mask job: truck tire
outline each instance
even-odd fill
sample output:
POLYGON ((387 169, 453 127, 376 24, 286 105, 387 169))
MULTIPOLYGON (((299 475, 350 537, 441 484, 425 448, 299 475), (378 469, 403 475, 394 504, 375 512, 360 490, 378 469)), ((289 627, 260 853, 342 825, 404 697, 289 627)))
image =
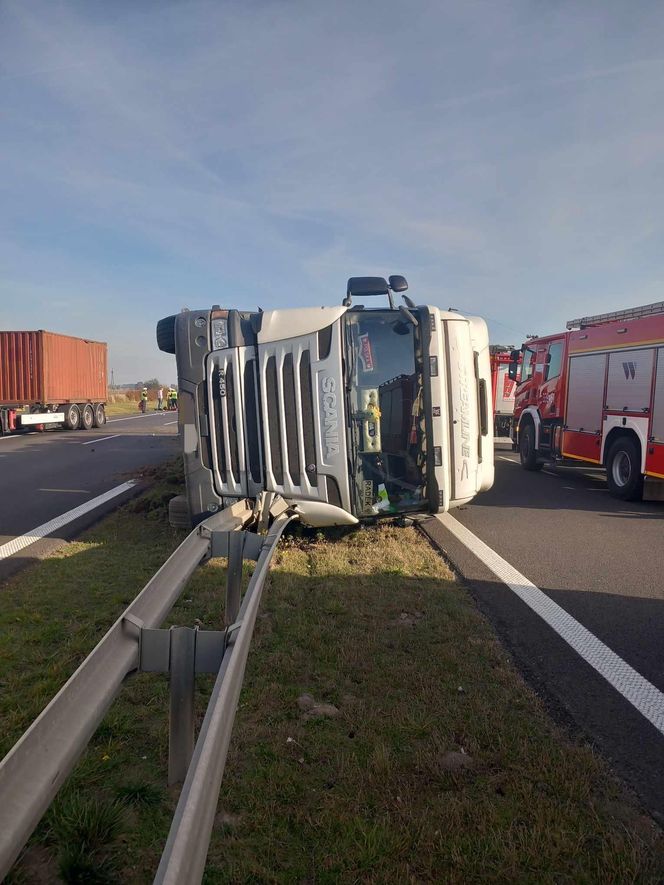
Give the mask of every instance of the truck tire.
POLYGON ((93 409, 93 423, 94 427, 98 428, 104 426, 106 420, 105 407, 103 403, 95 403, 93 409))
POLYGON ((521 430, 519 434, 519 450, 521 465, 525 470, 532 471, 537 471, 542 469, 542 462, 538 461, 535 445, 535 427, 529 420, 521 430))
POLYGON ((187 500, 184 495, 178 495, 170 499, 168 508, 169 512, 169 522, 172 528, 191 530, 193 525, 187 500))
POLYGON ((176 314, 159 320, 156 329, 156 337, 158 346, 161 351, 175 355, 175 328, 176 314))
POLYGON ((94 413, 92 405, 86 402, 81 412, 81 420, 80 429, 84 430, 88 430, 92 429, 94 422, 94 413))
POLYGON ((635 440, 629 436, 621 436, 612 443, 606 458, 607 481, 610 494, 614 497, 627 501, 638 500, 642 498, 643 490, 643 478, 640 468, 640 450, 635 440))
POLYGON ((65 414, 65 426, 70 430, 76 430, 79 428, 81 421, 81 414, 78 405, 74 403, 69 403, 64 406, 63 410, 65 414))

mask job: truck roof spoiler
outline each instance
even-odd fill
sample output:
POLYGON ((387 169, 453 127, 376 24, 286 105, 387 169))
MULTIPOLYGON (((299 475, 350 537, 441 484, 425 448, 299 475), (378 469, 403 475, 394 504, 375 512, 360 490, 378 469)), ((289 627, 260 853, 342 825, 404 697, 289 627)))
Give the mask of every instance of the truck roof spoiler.
POLYGON ((568 321, 565 327, 569 330, 576 329, 582 329, 588 326, 598 325, 614 321, 637 319, 643 317, 652 316, 664 313, 664 301, 662 301, 638 307, 630 308, 609 313, 595 315, 568 321))

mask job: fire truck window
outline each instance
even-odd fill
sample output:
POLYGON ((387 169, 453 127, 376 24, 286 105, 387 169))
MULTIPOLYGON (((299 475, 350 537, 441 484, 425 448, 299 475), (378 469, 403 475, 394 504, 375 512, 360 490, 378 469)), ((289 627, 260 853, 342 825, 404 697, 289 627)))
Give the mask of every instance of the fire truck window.
POLYGON ((521 381, 527 381, 532 377, 536 361, 536 352, 529 347, 524 348, 523 367, 521 381))
POLYGON ((551 343, 549 347, 547 362, 545 367, 544 380, 547 381, 559 376, 561 370, 562 350, 562 342, 551 343))

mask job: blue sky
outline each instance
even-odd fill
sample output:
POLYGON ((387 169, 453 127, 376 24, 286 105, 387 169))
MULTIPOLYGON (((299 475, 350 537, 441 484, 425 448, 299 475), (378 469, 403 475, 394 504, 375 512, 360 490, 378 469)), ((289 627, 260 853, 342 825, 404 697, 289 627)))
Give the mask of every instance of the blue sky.
POLYGON ((154 345, 154 322, 170 312, 218 303, 247 308, 339 303, 350 275, 404 273, 416 300, 484 315, 496 342, 517 343, 525 334, 557 331, 573 316, 664 299, 664 4, 657 2, 359 2, 202 2, 198 0, 77 0, 0 0, 0 328, 44 328, 107 340, 116 382, 158 375, 167 383, 174 380, 173 362, 154 345))

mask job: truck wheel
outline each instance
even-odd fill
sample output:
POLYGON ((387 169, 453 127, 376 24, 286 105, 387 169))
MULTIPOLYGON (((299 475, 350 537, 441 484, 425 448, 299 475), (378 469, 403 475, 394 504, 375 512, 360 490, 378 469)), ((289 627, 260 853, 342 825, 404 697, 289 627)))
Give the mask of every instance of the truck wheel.
POLYGON ((100 403, 96 403, 93 408, 93 423, 94 427, 102 427, 106 422, 106 417, 104 404, 100 403))
POLYGON ((66 405, 64 409, 65 417, 65 426, 71 430, 77 430, 81 422, 81 414, 78 405, 74 403, 71 403, 66 405))
POLYGON ((81 414, 81 429, 85 430, 89 430, 93 427, 94 421, 94 413, 93 408, 91 404, 88 403, 84 405, 81 414))
POLYGON ((156 329, 156 337, 158 346, 161 351, 175 355, 175 328, 176 314, 159 320, 156 329))
POLYGON ((543 465, 537 459, 537 455, 535 445, 535 429, 533 424, 529 422, 523 427, 519 435, 519 449, 521 465, 525 470, 532 471, 537 471, 541 469, 543 465))
POLYGON ((611 445, 606 459, 607 481, 609 490, 612 496, 627 501, 638 500, 642 498, 643 490, 643 477, 640 470, 640 453, 639 448, 635 441, 629 436, 622 436, 611 445))
POLYGON ((172 528, 191 530, 193 526, 187 500, 184 495, 178 495, 170 499, 168 508, 169 512, 169 522, 172 528))

